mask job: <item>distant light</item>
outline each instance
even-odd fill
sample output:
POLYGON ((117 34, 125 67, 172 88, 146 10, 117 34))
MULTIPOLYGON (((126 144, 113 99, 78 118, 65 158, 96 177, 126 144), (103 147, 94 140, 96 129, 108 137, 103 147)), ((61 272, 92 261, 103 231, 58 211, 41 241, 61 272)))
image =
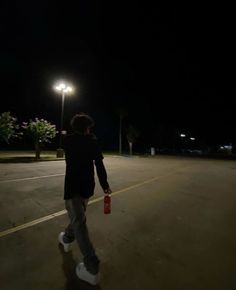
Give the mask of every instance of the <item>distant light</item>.
POLYGON ((190 137, 190 138, 193 142, 195 139, 194 137, 190 137))
POLYGON ((180 134, 180 137, 186 137, 186 135, 184 134, 180 134))
POLYGON ((224 145, 223 148, 228 150, 232 150, 232 145, 224 145))

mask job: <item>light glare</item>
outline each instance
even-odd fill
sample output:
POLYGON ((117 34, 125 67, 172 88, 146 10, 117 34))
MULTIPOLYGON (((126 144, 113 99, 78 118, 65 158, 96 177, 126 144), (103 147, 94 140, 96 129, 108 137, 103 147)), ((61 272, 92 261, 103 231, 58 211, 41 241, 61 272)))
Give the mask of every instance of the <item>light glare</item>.
POLYGON ((67 86, 63 83, 59 85, 60 89, 65 89, 66 87, 67 86))
POLYGON ((54 87, 55 90, 66 93, 71 93, 73 92, 73 88, 71 86, 67 85, 64 83, 60 83, 54 87))

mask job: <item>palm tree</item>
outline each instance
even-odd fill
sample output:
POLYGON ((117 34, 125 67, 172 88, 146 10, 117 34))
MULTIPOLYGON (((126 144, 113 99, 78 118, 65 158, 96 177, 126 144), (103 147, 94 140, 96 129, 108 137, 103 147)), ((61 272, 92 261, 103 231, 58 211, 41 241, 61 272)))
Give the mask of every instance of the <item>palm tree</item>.
POLYGON ((132 157, 133 151, 133 142, 134 144, 137 140, 137 139, 140 135, 140 133, 138 129, 131 125, 129 125, 128 129, 127 127, 126 135, 129 145, 129 152, 132 157))

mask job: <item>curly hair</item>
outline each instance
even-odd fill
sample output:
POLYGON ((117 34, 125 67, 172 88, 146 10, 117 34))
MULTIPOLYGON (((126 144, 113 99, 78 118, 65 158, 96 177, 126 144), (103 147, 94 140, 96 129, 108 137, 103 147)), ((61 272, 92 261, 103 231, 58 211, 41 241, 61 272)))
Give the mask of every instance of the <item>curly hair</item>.
POLYGON ((88 115, 84 113, 79 113, 81 114, 77 114, 72 118, 71 123, 71 124, 73 131, 82 134, 84 134, 88 128, 90 128, 94 126, 94 122, 92 118, 88 115))

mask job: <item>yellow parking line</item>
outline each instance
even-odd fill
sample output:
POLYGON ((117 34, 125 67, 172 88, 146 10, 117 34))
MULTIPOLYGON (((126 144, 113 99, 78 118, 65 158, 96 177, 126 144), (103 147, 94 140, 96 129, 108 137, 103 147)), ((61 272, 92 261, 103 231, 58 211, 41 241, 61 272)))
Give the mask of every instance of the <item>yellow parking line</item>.
POLYGON ((57 174, 42 176, 30 177, 22 178, 14 179, 4 180, 0 180, 0 183, 8 183, 21 181, 32 180, 44 178, 54 177, 66 175, 64 173, 62 174, 57 174))
MULTIPOLYGON (((61 211, 48 215, 30 222, 17 226, 13 228, 8 229, 1 232, 0 233, 0 238, 16 232, 33 226, 38 224, 44 222, 62 215, 66 214, 67 211, 65 210, 61 210, 61 211)), ((145 184, 150 183, 162 177, 166 177, 174 173, 171 173, 164 176, 155 177, 142 182, 125 188, 112 193, 112 197, 113 196, 123 192, 139 187, 145 184)), ((100 201, 103 200, 104 197, 102 195, 101 197, 95 198, 89 201, 89 205, 100 201)))
POLYGON ((43 222, 54 218, 58 216, 60 216, 66 213, 66 210, 62 210, 62 211, 57 212, 43 217, 27 223, 17 226, 13 228, 11 228, 7 230, 0 232, 0 237, 2 237, 13 233, 21 230, 35 225, 43 222))

